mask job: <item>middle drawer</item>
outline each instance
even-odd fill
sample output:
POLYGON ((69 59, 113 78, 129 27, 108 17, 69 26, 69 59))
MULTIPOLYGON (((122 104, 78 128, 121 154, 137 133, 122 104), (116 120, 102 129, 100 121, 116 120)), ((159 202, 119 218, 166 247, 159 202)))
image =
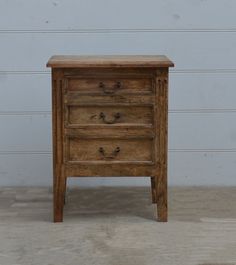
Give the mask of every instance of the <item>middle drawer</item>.
POLYGON ((92 105, 92 106, 87 105, 83 106, 77 105, 66 105, 65 116, 65 126, 69 128, 74 128, 78 127, 82 125, 128 125, 135 126, 133 125, 142 126, 149 126, 149 127, 153 125, 153 106, 151 105, 137 106, 139 105, 123 105, 125 106, 107 105, 102 106, 100 105, 96 106, 92 105))

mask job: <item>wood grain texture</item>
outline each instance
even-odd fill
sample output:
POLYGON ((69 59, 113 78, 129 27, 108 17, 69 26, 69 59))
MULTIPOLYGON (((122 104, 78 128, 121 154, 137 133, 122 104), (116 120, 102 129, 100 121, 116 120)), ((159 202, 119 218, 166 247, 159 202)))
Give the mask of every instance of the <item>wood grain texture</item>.
POLYGON ((86 78, 72 77, 68 78, 67 83, 68 81, 67 87, 68 91, 77 91, 81 93, 87 93, 92 94, 97 93, 101 94, 101 93, 109 94, 120 93, 118 94, 129 93, 135 94, 140 93, 152 93, 152 79, 147 77, 147 78, 138 77, 128 78, 117 77, 109 78, 99 77, 97 72, 95 78, 90 77, 86 78))
POLYGON ((136 126, 126 125, 116 126, 110 125, 98 126, 94 125, 92 126, 81 126, 78 128, 65 128, 64 131, 65 135, 89 139, 99 139, 108 138, 115 139, 124 138, 128 139, 133 138, 154 138, 155 134, 153 130, 153 128, 147 127, 143 125, 141 126, 136 126))
POLYGON ((151 176, 152 202, 157 203, 158 221, 167 221, 167 135, 168 95, 168 66, 174 66, 167 58, 162 56, 131 56, 125 57, 121 56, 109 57, 68 57, 60 56, 50 59, 48 65, 53 67, 52 76, 53 144, 54 200, 54 222, 61 222, 63 218, 63 208, 65 200, 66 181, 67 177, 110 176, 151 176))
POLYGON ((110 163, 108 162, 100 164, 96 162, 97 163, 92 163, 91 161, 88 163, 85 162, 80 164, 79 163, 73 164, 74 163, 69 163, 65 164, 65 171, 67 176, 74 177, 109 177, 145 177, 155 175, 159 167, 155 165, 150 165, 148 162, 146 165, 143 163, 130 163, 132 162, 120 163, 121 162, 115 163, 116 162, 110 163))
POLYGON ((174 66, 173 62, 169 60, 166 56, 162 55, 157 55, 153 56, 153 55, 147 56, 149 55, 142 55, 144 56, 139 55, 119 56, 121 55, 113 56, 106 55, 100 56, 81 56, 54 55, 48 60, 47 67, 61 68, 74 67, 83 67, 81 68, 90 67, 139 67, 143 68, 148 67, 172 67, 174 66))
POLYGON ((114 105, 114 102, 117 106, 127 104, 127 106, 136 104, 141 105, 151 105, 154 103, 154 99, 153 95, 142 95, 140 98, 140 95, 132 95, 131 97, 126 95, 117 95, 119 94, 109 95, 98 95, 97 94, 90 96, 92 95, 84 95, 82 96, 79 92, 75 92, 71 93, 69 92, 65 94, 64 99, 65 104, 72 105, 94 105, 94 104, 102 106, 110 104, 114 105))
POLYGON ((104 125, 113 126, 117 125, 122 126, 129 124, 130 125, 142 126, 143 125, 153 125, 153 110, 151 106, 115 106, 117 105, 109 106, 83 106, 77 105, 79 106, 66 106, 65 121, 67 127, 72 127, 82 125, 104 125))
POLYGON ((53 82, 52 96, 53 102, 52 110, 53 114, 53 142, 54 164, 54 180, 53 184, 54 204, 54 222, 61 222, 63 219, 63 208, 65 197, 66 182, 65 180, 66 176, 65 173, 65 169, 63 161, 63 121, 64 117, 63 112, 63 90, 62 71, 55 69, 52 76, 53 82))
POLYGON ((57 80, 55 70, 52 70, 52 88, 51 92, 52 104, 52 133, 53 151, 53 186, 54 188, 56 184, 57 172, 56 168, 57 162, 57 91, 57 80))
POLYGON ((76 163, 83 162, 107 162, 111 163, 116 162, 135 162, 140 163, 144 162, 149 163, 153 163, 153 143, 152 139, 145 138, 123 139, 105 139, 107 138, 99 139, 81 139, 77 137, 71 137, 67 139, 66 152, 66 162, 72 162, 76 163))
POLYGON ((161 71, 157 70, 156 94, 158 105, 157 103, 157 108, 159 120, 158 124, 159 126, 159 139, 158 137, 159 145, 159 152, 158 150, 160 168, 155 177, 156 199, 157 202, 158 218, 159 221, 166 222, 168 217, 167 204, 167 160, 168 148, 167 144, 168 134, 168 69, 162 69, 161 71))

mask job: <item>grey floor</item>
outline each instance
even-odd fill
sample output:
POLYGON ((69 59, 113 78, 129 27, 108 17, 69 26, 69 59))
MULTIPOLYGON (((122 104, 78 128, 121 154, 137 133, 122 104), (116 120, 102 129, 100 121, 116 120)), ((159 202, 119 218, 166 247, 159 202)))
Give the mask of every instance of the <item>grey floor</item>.
POLYGON ((56 224, 52 223, 52 195, 49 188, 0 188, 0 265, 88 265, 119 265, 123 264, 128 265, 166 265, 191 265, 236 264, 236 188, 169 188, 169 223, 159 223, 155 221, 155 206, 151 204, 150 192, 149 188, 107 188, 73 189, 68 191, 64 222, 56 224))

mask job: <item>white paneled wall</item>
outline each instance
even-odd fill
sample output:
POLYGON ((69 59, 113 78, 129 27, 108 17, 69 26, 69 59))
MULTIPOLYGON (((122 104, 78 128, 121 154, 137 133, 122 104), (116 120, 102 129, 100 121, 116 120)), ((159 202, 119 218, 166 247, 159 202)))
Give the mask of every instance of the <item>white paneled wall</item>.
MULTIPOLYGON (((124 1, 112 0, 12 0, 0 0, 0 168, 0 185, 50 185, 52 181, 51 162, 51 90, 50 71, 45 66, 49 57, 54 54, 167 54, 175 63, 175 68, 170 70, 169 119, 169 185, 236 185, 236 179, 236 30, 236 0, 128 0, 124 1)), ((142 178, 129 179, 109 178, 73 180, 71 184, 88 185, 138 185, 149 184, 149 180, 142 178)))

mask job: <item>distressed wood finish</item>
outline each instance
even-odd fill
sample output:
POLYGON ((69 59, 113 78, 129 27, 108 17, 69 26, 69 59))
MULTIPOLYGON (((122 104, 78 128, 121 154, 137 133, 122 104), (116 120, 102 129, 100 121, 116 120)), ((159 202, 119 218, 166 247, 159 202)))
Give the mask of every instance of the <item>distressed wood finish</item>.
POLYGON ((125 94, 129 93, 136 94, 147 92, 145 93, 152 93, 152 82, 151 78, 139 77, 140 78, 134 77, 131 79, 117 76, 112 78, 110 77, 105 78, 102 75, 99 79, 90 77, 88 78, 77 78, 72 76, 67 78, 67 87, 68 91, 75 91, 86 94, 125 94))
POLYGON ((168 68, 174 65, 166 56, 105 56, 101 57, 79 56, 53 56, 46 65, 52 68, 52 97, 53 149, 53 180, 54 202, 54 222, 61 222, 63 218, 63 209, 65 198, 67 177, 107 176, 144 176, 151 177, 151 184, 152 202, 157 204, 158 221, 167 221, 167 156, 168 102, 168 68))
POLYGON ((167 204, 167 159, 168 149, 167 145, 168 133, 168 69, 157 70, 157 75, 156 82, 157 86, 156 93, 156 101, 159 103, 156 106, 158 120, 159 136, 158 142, 159 151, 157 151, 158 155, 159 155, 158 160, 160 165, 160 169, 155 177, 156 203, 157 201, 158 219, 160 221, 167 221, 168 217, 167 204))
POLYGON ((97 56, 72 56, 56 55, 51 57, 47 64, 48 67, 59 68, 73 68, 82 67, 80 68, 89 67, 139 67, 143 68, 150 67, 170 67, 174 66, 173 62, 169 60, 166 56, 162 55, 133 55, 125 56, 115 55, 109 56, 111 55, 97 56))
POLYGON ((141 97, 137 95, 127 96, 129 95, 106 95, 104 98, 104 95, 93 95, 92 97, 88 95, 83 95, 83 97, 78 93, 71 93, 69 92, 64 95, 64 103, 70 105, 92 105, 94 104, 102 106, 110 104, 110 105, 114 105, 114 102, 117 106, 122 105, 122 106, 126 105, 129 106, 130 104, 135 105, 135 104, 146 105, 153 105, 155 101, 155 99, 153 95, 142 95, 141 97))
POLYGON ((141 125, 153 126, 153 110, 152 106, 138 106, 124 105, 119 106, 115 105, 105 106, 95 105, 81 106, 67 105, 65 111, 65 122, 67 127, 78 127, 82 125, 109 125, 107 126, 116 125, 122 126, 127 125, 138 125, 143 126, 141 125))
POLYGON ((129 139, 125 138, 113 139, 104 137, 103 139, 89 138, 85 139, 73 136, 70 136, 66 138, 65 156, 66 162, 74 163, 93 162, 98 162, 102 163, 106 162, 113 163, 122 163, 135 162, 139 164, 146 163, 153 164, 153 139, 137 137, 129 139))

